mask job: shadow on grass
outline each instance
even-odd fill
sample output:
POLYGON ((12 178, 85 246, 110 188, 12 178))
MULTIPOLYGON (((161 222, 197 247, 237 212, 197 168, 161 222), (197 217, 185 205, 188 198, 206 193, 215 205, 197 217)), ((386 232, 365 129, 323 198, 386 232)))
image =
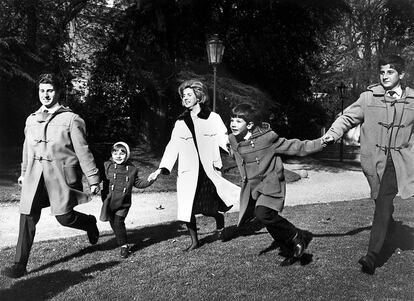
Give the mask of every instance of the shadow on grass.
MULTIPOLYGON (((174 221, 174 222, 152 225, 137 229, 128 231, 128 241, 133 244, 130 250, 133 253, 138 251, 151 245, 159 243, 166 240, 177 238, 184 235, 187 235, 187 231, 185 227, 182 222, 178 221, 174 221)), ((113 248, 113 246, 118 247, 114 238, 105 244, 101 244, 101 248, 113 248)))
POLYGON ((404 224, 400 221, 396 221, 392 229, 388 233, 382 249, 377 259, 377 266, 383 266, 394 253, 399 250, 406 251, 410 250, 414 250, 414 228, 404 224))
MULTIPOLYGON (((176 221, 168 223, 152 225, 132 230, 128 230, 128 240, 129 244, 132 244, 130 251, 132 253, 136 252, 149 246, 167 240, 177 238, 184 235, 187 236, 187 230, 183 224, 183 222, 176 221)), ((98 251, 107 251, 119 248, 118 247, 115 236, 111 231, 100 235, 100 238, 111 237, 107 240, 94 246, 89 246, 72 254, 59 258, 30 271, 30 273, 38 272, 49 268, 59 264, 64 263, 91 253, 98 251)), ((212 235, 212 237, 205 237, 200 241, 204 244, 211 243, 219 238, 216 236, 212 235)))
POLYGON ((335 237, 348 236, 355 235, 363 231, 370 230, 371 228, 371 226, 365 226, 367 227, 362 227, 354 229, 344 233, 327 233, 317 234, 313 233, 313 237, 335 237))
MULTIPOLYGON (((384 265, 397 250, 405 251, 410 250, 414 250, 414 228, 404 224, 400 221, 395 221, 393 226, 388 232, 382 249, 380 253, 377 258, 377 265, 380 267, 384 265)), ((370 226, 358 228, 344 233, 336 233, 314 234, 314 237, 338 237, 345 236, 354 235, 363 231, 372 229, 370 226)))
POLYGON ((50 262, 30 271, 29 273, 33 273, 41 271, 54 266, 61 263, 67 262, 73 259, 81 257, 87 254, 92 253, 96 251, 98 246, 89 246, 77 252, 67 256, 62 257, 56 260, 50 262))
MULTIPOLYGON (((133 244, 131 248, 132 253, 151 245, 169 239, 181 236, 183 231, 182 223, 178 222, 171 222, 173 223, 154 225, 150 226, 128 231, 128 239, 129 243, 133 244)), ((99 251, 106 251, 118 248, 118 246, 114 234, 112 232, 100 235, 101 239, 105 237, 111 236, 110 239, 102 243, 84 248, 75 253, 59 258, 30 271, 30 273, 35 273, 65 262, 71 261, 72 259, 79 258, 85 255, 99 251)))
POLYGON ((243 236, 262 235, 267 233, 263 232, 257 232, 263 229, 264 227, 259 220, 255 219, 254 219, 240 227, 237 227, 237 225, 235 225, 227 227, 222 231, 221 236, 221 240, 224 242, 228 242, 238 237, 243 236))
POLYGON ((17 282, 7 289, 0 290, 0 300, 6 301, 7 300, 45 300, 53 297, 73 286, 87 281, 95 277, 89 274, 103 271, 110 268, 120 263, 117 261, 110 261, 112 262, 99 263, 78 271, 63 270, 50 273, 27 279, 23 279, 17 282))

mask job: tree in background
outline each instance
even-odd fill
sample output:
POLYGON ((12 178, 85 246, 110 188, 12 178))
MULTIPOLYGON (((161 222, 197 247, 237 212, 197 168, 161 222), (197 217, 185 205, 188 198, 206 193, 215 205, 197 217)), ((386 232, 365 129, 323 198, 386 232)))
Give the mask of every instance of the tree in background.
MULTIPOLYGON (((90 87, 90 96, 87 104, 88 110, 95 110, 88 121, 104 130, 95 133, 97 140, 113 139, 116 132, 126 139, 136 139, 136 133, 148 141, 164 143, 171 130, 171 124, 182 109, 176 91, 183 74, 197 74, 211 84, 210 70, 206 60, 205 42, 209 34, 218 33, 224 38, 226 49, 223 65, 219 68, 219 82, 231 77, 236 86, 250 85, 258 88, 273 101, 273 106, 269 106, 267 100, 261 103, 274 125, 278 126, 283 134, 310 137, 319 135, 318 129, 325 121, 324 113, 319 104, 310 98, 310 71, 317 72, 320 59, 318 54, 328 37, 326 33, 335 24, 337 17, 345 7, 342 1, 276 1, 218 0, 178 1, 170 0, 148 1, 142 0, 129 5, 126 1, 115 1, 115 7, 124 9, 125 13, 114 26, 114 34, 107 47, 97 54, 90 87)), ((218 111, 224 113, 230 106, 229 88, 218 91, 218 111)))
POLYGON ((49 72, 54 72, 70 81, 71 62, 67 57, 66 46, 69 42, 69 23, 89 4, 102 5, 106 0, 72 0, 68 1, 60 0, 56 1, 48 0, 28 0, 24 1, 2 0, 0 4, 0 109, 1 115, 0 139, 2 145, 21 144, 25 119, 38 105, 35 81, 40 73, 49 72))
POLYGON ((318 74, 315 74, 313 81, 314 82, 313 91, 318 92, 325 92, 326 97, 323 103, 324 109, 329 112, 330 123, 341 110, 341 103, 337 89, 341 82, 345 83, 349 90, 346 95, 345 106, 349 105, 357 99, 358 95, 366 89, 368 85, 377 82, 377 57, 387 52, 393 52, 400 53, 406 59, 408 75, 405 80, 410 82, 414 73, 413 53, 414 47, 414 2, 410 0, 346 0, 349 7, 348 13, 341 15, 340 22, 333 29, 330 34, 331 38, 320 55, 323 59, 323 67, 318 74))
POLYGON ((24 119, 35 105, 33 80, 41 72, 47 70, 57 72, 87 89, 71 90, 67 97, 67 103, 87 121, 91 137, 96 141, 117 140, 153 142, 155 147, 166 142, 175 118, 182 110, 176 91, 178 84, 189 76, 201 77, 212 88, 211 68, 207 65, 205 42, 210 33, 218 33, 223 38, 226 47, 223 64, 218 68, 218 112, 225 116, 232 105, 238 101, 251 101, 262 105, 272 125, 282 134, 288 137, 310 138, 319 135, 318 129, 326 123, 327 113, 334 115, 340 111, 336 88, 343 80, 350 88, 349 101, 372 81, 378 54, 390 48, 403 53, 406 58, 411 58, 413 53, 413 2, 409 0, 313 0, 114 0, 111 6, 104 0, 41 1, 37 0, 19 1, 3 0, 0 5, 0 87, 2 123, 1 138, 14 139, 19 145, 24 119), (328 95, 325 99, 314 95, 328 95))

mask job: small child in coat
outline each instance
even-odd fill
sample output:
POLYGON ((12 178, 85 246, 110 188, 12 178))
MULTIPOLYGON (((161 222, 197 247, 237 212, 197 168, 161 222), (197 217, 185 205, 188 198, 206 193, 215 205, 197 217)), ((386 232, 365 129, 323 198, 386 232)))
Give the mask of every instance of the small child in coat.
POLYGON ((277 245, 281 247, 282 253, 286 258, 280 265, 292 264, 302 256, 312 238, 312 233, 297 228, 290 222, 278 214, 283 210, 286 191, 286 184, 283 165, 280 154, 304 156, 322 150, 324 144, 321 138, 312 141, 308 140, 302 141, 295 139, 290 140, 280 137, 271 129, 269 124, 259 121, 257 110, 249 104, 240 104, 233 108, 230 127, 232 132, 229 136, 230 150, 235 158, 242 180, 238 227, 255 217, 265 226, 277 245))
POLYGON ((129 254, 129 247, 127 243, 127 233, 125 225, 125 219, 131 206, 131 201, 132 187, 141 188, 145 188, 151 185, 154 181, 141 180, 138 176, 138 168, 129 160, 130 152, 129 146, 123 142, 117 142, 112 147, 110 160, 104 162, 104 168, 105 176, 103 179, 103 188, 101 194, 103 203, 100 218, 101 221, 109 221, 112 228, 115 234, 117 242, 120 247, 120 257, 127 258, 129 254))

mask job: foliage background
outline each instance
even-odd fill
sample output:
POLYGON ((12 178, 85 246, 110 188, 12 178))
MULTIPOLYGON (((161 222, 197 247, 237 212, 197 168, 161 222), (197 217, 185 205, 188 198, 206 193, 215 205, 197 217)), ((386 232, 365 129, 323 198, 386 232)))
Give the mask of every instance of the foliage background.
MULTIPOLYGON (((21 145, 25 117, 38 107, 35 80, 40 73, 51 71, 60 74, 68 83, 64 102, 87 121, 90 141, 98 143, 124 140, 132 144, 145 143, 160 151, 168 139, 175 119, 182 109, 176 90, 180 82, 191 77, 199 77, 209 85, 212 97, 212 69, 208 64, 205 46, 206 40, 212 33, 218 33, 225 44, 224 62, 218 66, 217 110, 228 124, 230 107, 239 102, 246 101, 255 103, 263 113, 263 120, 269 121, 278 132, 286 137, 311 138, 319 136, 322 128, 330 123, 342 107, 337 88, 342 82, 348 87, 343 99, 345 107, 354 101, 367 85, 376 81, 376 61, 379 55, 390 51, 402 54, 407 61, 407 72, 413 74, 414 34, 414 1, 410 0, 149 0, 58 0, 30 1, 0 0, 0 145, 21 145)), ((412 83, 412 77, 408 76, 407 83, 412 83)))

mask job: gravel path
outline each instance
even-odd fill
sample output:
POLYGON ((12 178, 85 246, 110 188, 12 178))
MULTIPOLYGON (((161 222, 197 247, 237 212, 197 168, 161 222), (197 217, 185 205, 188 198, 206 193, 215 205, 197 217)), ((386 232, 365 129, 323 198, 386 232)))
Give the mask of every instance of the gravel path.
MULTIPOLYGON (((369 198, 369 188, 366 180, 358 165, 351 165, 334 163, 321 165, 318 161, 310 159, 299 161, 292 161, 285 164, 285 168, 300 174, 306 174, 309 176, 296 182, 288 183, 287 190, 286 206, 292 206, 305 204, 333 202, 365 198, 369 198)), ((176 216, 176 192, 148 193, 134 193, 132 197, 133 204, 126 220, 126 226, 130 229, 144 225, 160 223, 175 220, 176 216), (155 209, 161 205, 164 209, 160 210, 155 209)), ((18 209, 18 204, 2 204, 0 208, 0 248, 14 246, 17 241, 19 216, 18 209)), ((45 208, 38 224, 35 241, 41 241, 85 234, 85 232, 61 226, 50 213, 50 208, 45 208)), ((91 202, 75 207, 78 211, 99 216, 101 203, 100 198, 95 196, 91 202)), ((110 230, 110 224, 98 221, 98 228, 102 231, 110 230)), ((238 204, 234 204, 232 211, 238 211, 238 204)))

